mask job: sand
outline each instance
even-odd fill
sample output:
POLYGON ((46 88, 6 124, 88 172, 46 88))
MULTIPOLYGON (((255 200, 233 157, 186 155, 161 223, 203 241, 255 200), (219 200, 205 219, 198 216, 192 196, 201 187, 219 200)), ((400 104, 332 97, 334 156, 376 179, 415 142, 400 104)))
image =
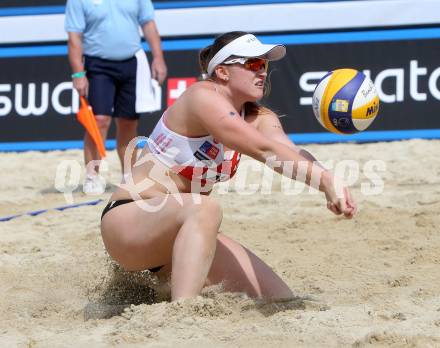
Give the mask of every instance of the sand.
MULTIPOLYGON (((199 298, 173 303, 166 301, 166 293, 156 293, 149 287, 156 282, 147 272, 132 274, 116 269, 106 254, 100 237, 99 218, 104 202, 61 211, 51 209, 37 216, 22 216, 0 224, 0 346, 5 347, 138 347, 367 347, 440 347, 440 160, 440 141, 413 140, 390 143, 315 145, 305 146, 321 160, 353 160, 359 164, 360 175, 352 184, 352 191, 359 205, 359 214, 352 220, 341 219, 326 210, 323 196, 305 191, 301 194, 287 195, 278 175, 272 184, 265 178, 257 193, 244 195, 237 184, 220 187, 214 194, 224 207, 224 218, 221 231, 245 244, 277 271, 294 291, 296 298, 289 302, 275 303, 249 299, 245 295, 222 293, 218 287, 206 289, 199 298), (373 168, 377 175, 376 189, 383 181, 383 193, 365 194, 365 185, 372 184, 365 167, 366 163, 383 164, 373 168)), ((65 160, 82 164, 81 150, 51 152, 1 153, 0 217, 66 205, 65 196, 54 188, 57 168, 65 160)), ((119 181, 119 165, 114 151, 109 153, 109 170, 104 176, 113 185, 119 181)), ((108 199, 110 191, 96 197, 87 196, 77 189, 71 198, 74 203, 108 199)), ((254 172, 248 176, 248 182, 259 183, 263 174, 254 172)))

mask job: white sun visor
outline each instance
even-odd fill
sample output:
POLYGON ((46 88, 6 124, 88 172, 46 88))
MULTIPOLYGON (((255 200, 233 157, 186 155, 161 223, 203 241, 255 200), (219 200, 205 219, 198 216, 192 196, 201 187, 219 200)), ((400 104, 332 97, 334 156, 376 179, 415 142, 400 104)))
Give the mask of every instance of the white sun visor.
POLYGON ((246 34, 232 41, 217 52, 209 62, 207 71, 209 76, 212 74, 216 66, 222 63, 231 56, 246 57, 261 57, 271 61, 278 60, 284 57, 286 53, 286 48, 282 45, 263 44, 253 34, 246 34))

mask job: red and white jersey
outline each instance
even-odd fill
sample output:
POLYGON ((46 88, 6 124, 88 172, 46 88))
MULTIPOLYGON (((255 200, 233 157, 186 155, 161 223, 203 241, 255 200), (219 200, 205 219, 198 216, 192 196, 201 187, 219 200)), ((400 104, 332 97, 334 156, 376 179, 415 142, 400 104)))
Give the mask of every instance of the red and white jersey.
POLYGON ((223 144, 216 141, 211 135, 193 138, 187 137, 174 132, 167 127, 164 113, 151 134, 149 138, 148 145, 151 152, 163 163, 177 173, 194 182, 199 183, 203 191, 209 191, 216 182, 229 180, 236 172, 240 159, 241 154, 234 150, 226 149, 223 144))

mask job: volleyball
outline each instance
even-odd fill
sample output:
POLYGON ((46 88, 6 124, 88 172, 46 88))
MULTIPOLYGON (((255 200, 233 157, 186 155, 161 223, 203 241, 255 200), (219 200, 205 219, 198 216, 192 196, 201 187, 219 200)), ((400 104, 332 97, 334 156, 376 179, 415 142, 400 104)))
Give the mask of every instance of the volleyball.
POLYGON ((312 102, 314 115, 322 126, 333 133, 342 134, 351 134, 363 131, 368 128, 377 116, 379 109, 379 98, 373 82, 363 73, 354 69, 337 69, 326 74, 318 83, 314 92, 312 102))

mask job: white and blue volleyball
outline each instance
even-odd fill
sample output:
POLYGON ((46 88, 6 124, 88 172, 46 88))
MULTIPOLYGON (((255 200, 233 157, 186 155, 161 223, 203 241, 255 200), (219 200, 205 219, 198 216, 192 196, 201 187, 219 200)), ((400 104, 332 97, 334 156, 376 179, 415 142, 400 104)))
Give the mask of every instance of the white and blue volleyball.
POLYGON ((334 133, 341 134, 353 134, 367 129, 377 116, 379 109, 379 98, 373 82, 363 73, 353 69, 338 69, 328 73, 320 80, 315 89, 313 97, 313 111, 320 124, 328 130, 334 133))

